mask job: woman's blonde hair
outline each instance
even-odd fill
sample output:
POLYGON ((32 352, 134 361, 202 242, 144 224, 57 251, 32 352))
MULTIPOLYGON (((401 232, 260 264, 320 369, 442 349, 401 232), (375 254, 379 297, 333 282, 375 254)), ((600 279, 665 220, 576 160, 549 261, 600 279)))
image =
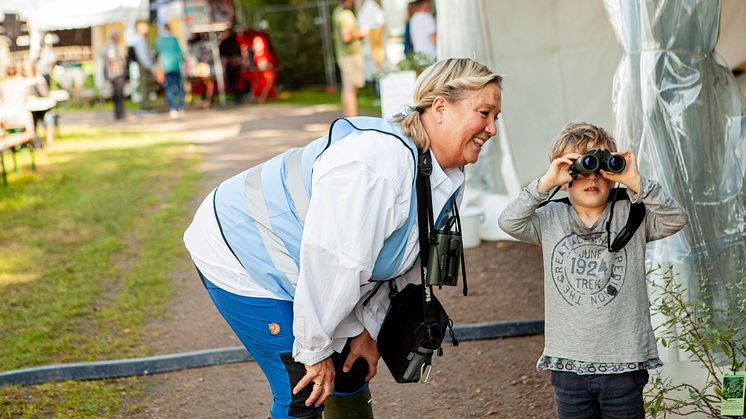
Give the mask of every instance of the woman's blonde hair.
POLYGON ((617 146, 615 140, 607 131, 602 128, 592 124, 584 122, 573 122, 566 125, 550 146, 549 151, 549 160, 551 161, 566 154, 571 152, 584 153, 588 151, 591 146, 595 148, 604 148, 613 152, 617 151, 617 146))
POLYGON ((450 103, 463 100, 468 90, 478 90, 490 83, 496 83, 501 89, 502 76, 492 72, 489 68, 473 60, 466 58, 452 58, 439 61, 426 69, 418 78, 415 85, 414 98, 415 106, 409 114, 401 114, 394 117, 393 121, 401 126, 403 133, 414 141, 418 148, 424 151, 429 149, 429 139, 422 124, 421 115, 427 108, 431 107, 433 102, 440 95, 450 103))

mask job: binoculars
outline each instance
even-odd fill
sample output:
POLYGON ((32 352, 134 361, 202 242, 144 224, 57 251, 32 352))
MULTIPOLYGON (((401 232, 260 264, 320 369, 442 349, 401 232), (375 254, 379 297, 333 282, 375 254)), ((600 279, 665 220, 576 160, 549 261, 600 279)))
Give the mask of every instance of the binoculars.
POLYGON ((463 245, 460 231, 452 231, 452 226, 455 222, 455 216, 448 221, 446 228, 442 230, 436 230, 431 233, 429 255, 429 264, 427 272, 426 281, 428 285, 441 286, 445 285, 450 286, 456 286, 463 253, 463 245))
POLYGON ((593 149, 575 160, 571 168, 571 174, 575 179, 578 174, 589 174, 601 170, 611 173, 622 173, 626 168, 626 161, 624 157, 620 155, 612 154, 606 149, 593 149))

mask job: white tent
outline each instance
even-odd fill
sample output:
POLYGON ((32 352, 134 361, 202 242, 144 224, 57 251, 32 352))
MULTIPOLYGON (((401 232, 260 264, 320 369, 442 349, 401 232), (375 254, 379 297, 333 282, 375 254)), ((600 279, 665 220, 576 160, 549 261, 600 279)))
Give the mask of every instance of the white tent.
POLYGON ((5 13, 16 13, 24 17, 28 24, 41 31, 90 27, 113 22, 121 22, 138 17, 143 10, 147 13, 147 0, 109 0, 103 1, 85 0, 5 0, 0 5, 0 10, 5 13))
POLYGON ((95 71, 94 76, 94 83, 98 89, 107 90, 108 86, 103 77, 103 66, 102 57, 95 52, 101 50, 109 38, 108 30, 123 30, 125 39, 129 42, 135 36, 134 29, 136 19, 148 18, 148 0, 108 0, 104 1, 86 0, 3 0, 0 4, 0 13, 17 13, 26 21, 29 28, 30 46, 30 56, 35 56, 41 43, 42 37, 45 31, 84 28, 90 27, 94 28, 92 35, 92 44, 93 58, 95 71), (120 27, 103 29, 110 24, 119 24, 120 27))

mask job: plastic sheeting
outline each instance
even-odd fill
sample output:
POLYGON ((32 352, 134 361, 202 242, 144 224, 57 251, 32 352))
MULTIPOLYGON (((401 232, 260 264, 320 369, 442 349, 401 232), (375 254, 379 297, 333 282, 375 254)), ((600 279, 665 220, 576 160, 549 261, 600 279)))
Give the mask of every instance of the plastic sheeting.
POLYGON ((658 181, 687 210, 690 224, 680 234, 649 244, 648 257, 655 262, 674 263, 675 269, 690 290, 691 296, 696 299, 700 277, 708 277, 713 307, 721 307, 730 301, 724 290, 724 284, 742 280, 740 273, 746 260, 746 195, 743 188, 746 159, 742 98, 735 79, 725 62, 715 52, 720 11, 720 0, 690 0, 685 2, 668 0, 604 0, 606 9, 624 53, 614 79, 613 107, 615 118, 614 131, 623 148, 628 147, 637 152, 640 172, 658 181))

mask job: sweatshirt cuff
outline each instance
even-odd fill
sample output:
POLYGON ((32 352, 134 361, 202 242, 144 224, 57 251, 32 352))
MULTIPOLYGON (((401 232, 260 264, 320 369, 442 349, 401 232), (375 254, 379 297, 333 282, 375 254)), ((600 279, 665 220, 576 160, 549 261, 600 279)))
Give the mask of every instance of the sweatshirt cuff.
POLYGON ((313 365, 318 363, 331 356, 334 352, 331 343, 327 346, 318 350, 308 350, 301 347, 297 340, 295 340, 293 346, 293 357, 295 361, 307 365, 313 365))
POLYGON ((629 197, 631 203, 635 204, 643 201, 649 194, 657 183, 651 180, 640 175, 639 193, 634 193, 631 189, 627 188, 627 193, 629 197))
POLYGON ((542 202, 548 198, 551 192, 542 192, 538 190, 538 186, 539 178, 537 178, 529 183, 524 190, 527 192, 538 202, 542 202))

